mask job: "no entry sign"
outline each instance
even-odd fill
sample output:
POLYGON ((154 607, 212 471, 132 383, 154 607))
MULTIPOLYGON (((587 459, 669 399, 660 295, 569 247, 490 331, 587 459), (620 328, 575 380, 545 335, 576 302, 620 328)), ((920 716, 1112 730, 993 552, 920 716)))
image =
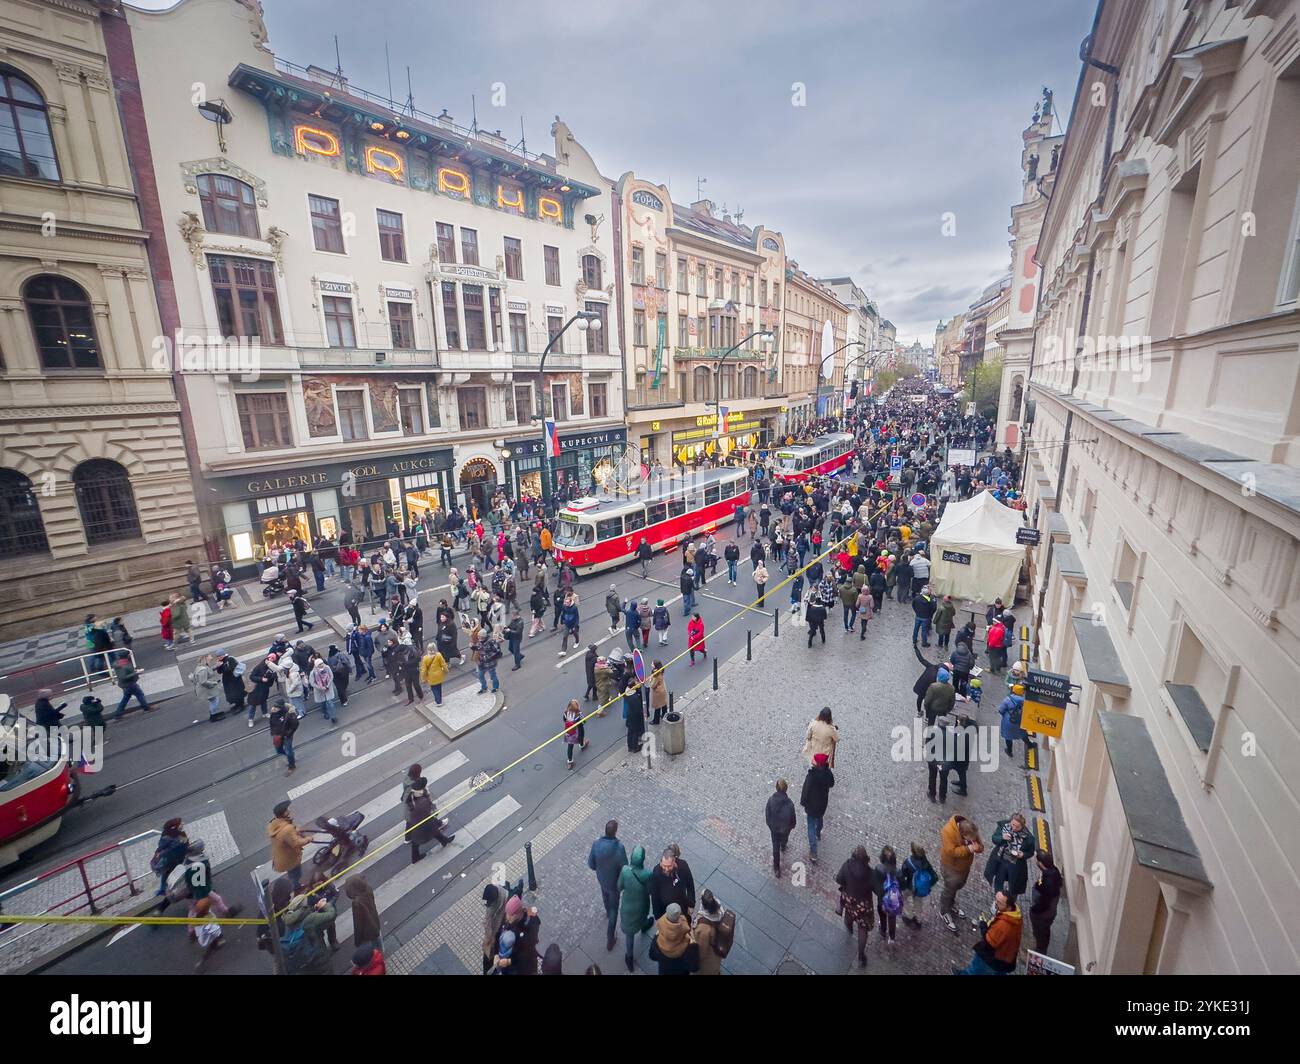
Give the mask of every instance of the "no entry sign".
POLYGON ((923 508, 926 504, 926 495, 922 493, 915 493, 910 498, 911 505, 916 508, 923 508))

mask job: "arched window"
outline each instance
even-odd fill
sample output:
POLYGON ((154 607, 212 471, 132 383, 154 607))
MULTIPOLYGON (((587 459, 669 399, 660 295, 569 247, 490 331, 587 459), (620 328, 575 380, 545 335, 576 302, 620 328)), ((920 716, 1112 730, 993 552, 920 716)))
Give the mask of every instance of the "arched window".
POLYGON ((712 374, 711 370, 705 367, 696 367, 693 374, 694 400, 698 402, 708 401, 711 396, 711 382, 712 374))
POLYGON ((0 469, 0 557, 6 558, 49 551, 38 503, 29 477, 10 469, 0 469))
POLYGON ((584 282, 588 288, 602 289, 602 267, 600 258, 595 255, 584 255, 582 261, 584 282))
POLYGON ((73 281, 53 275, 41 275, 28 281, 23 290, 23 295, 43 367, 49 369, 95 369, 101 366, 90 301, 83 289, 73 281))
POLYGON ((746 398, 753 398, 758 396, 759 372, 756 367, 747 367, 743 373, 742 395, 746 398))
POLYGON ((0 175, 59 181, 60 177, 45 101, 34 85, 25 78, 9 70, 0 70, 0 175))
POLYGON ((735 382, 736 368, 731 365, 725 365, 721 367, 720 382, 720 398, 725 399, 729 399, 736 396, 735 382))
POLYGON ((94 458, 80 464, 73 472, 73 480, 80 513, 88 544, 95 544, 140 537, 139 519, 127 471, 117 462, 94 458))
POLYGON ((209 231, 225 234, 256 238, 260 236, 255 196, 252 186, 235 178, 219 174, 201 174, 197 179, 204 224, 209 231))

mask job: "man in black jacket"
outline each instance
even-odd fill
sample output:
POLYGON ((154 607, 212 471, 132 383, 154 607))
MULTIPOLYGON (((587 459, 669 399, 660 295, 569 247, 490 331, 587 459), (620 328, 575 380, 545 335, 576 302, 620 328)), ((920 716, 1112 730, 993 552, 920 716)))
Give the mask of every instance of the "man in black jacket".
POLYGON ((731 586, 735 586, 737 582, 737 564, 740 558, 740 550, 738 544, 734 541, 729 543, 724 549, 724 558, 727 562, 728 576, 728 582, 731 586))
POLYGON ((1050 944, 1052 924, 1055 918, 1062 886, 1062 876, 1050 853, 1040 850, 1034 854, 1041 874, 1034 886, 1029 914, 1035 942, 1034 948, 1037 953, 1047 954, 1050 944))
POLYGON ((826 643, 825 623, 827 616, 827 609, 821 602, 815 591, 810 597, 805 607, 805 618, 808 624, 808 647, 811 648, 815 634, 820 633, 822 645, 826 643))
POLYGON ((642 579, 648 579, 648 568, 653 556, 653 551, 646 538, 643 535, 637 548, 636 556, 641 566, 642 579))
POLYGON ((830 789, 834 786, 834 777, 829 765, 829 756, 823 753, 816 753, 813 758, 813 765, 808 771, 803 784, 800 803, 805 812, 809 839, 810 859, 813 864, 817 863, 817 843, 820 837, 825 814, 828 806, 830 789))
POLYGON ((652 873, 649 888, 652 911, 656 920, 663 916, 669 904, 676 903, 681 907, 683 913, 688 919, 695 904, 695 884, 689 867, 680 855, 680 848, 674 843, 664 850, 661 860, 652 873))
POLYGON ((786 849, 789 835, 796 825, 797 817, 794 804, 788 795, 788 783, 783 777, 776 780, 775 791, 768 799, 765 810, 765 820, 772 838, 773 867, 775 875, 781 877, 781 854, 786 849))

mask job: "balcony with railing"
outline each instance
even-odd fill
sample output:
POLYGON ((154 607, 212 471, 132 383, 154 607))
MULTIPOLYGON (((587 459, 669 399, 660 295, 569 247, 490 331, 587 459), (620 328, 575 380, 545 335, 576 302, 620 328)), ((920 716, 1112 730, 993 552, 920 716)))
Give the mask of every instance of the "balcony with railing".
POLYGON ((766 361, 767 356, 759 349, 740 348, 733 351, 729 348, 675 347, 673 351, 674 361, 716 361, 726 356, 727 362, 766 361))
POLYGON ((668 383, 667 375, 662 375, 659 387, 653 387, 653 375, 647 374, 628 390, 627 405, 628 409, 647 409, 682 406, 684 402, 679 388, 668 383))

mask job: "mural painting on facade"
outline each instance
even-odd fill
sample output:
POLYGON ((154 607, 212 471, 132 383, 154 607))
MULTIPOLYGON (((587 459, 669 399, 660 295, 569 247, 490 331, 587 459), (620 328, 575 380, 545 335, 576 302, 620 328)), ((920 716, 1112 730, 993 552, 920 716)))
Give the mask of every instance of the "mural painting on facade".
POLYGON ((303 382, 303 394, 309 435, 313 437, 326 437, 338 435, 338 429, 330 378, 314 377, 304 377, 303 382))
POLYGON ((570 413, 577 415, 584 414, 583 381, 582 373, 570 373, 565 376, 568 387, 570 402, 570 413))
POLYGON ((398 389, 396 384, 387 381, 369 380, 368 385, 370 394, 371 414, 374 433, 396 432, 401 428, 398 412, 398 389))

